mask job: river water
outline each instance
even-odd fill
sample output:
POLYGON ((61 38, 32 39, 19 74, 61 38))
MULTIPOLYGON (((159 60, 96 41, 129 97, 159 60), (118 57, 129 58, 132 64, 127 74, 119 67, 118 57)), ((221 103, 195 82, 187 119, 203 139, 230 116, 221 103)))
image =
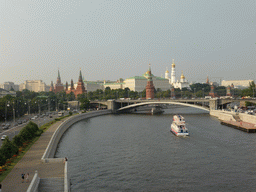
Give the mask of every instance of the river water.
POLYGON ((255 191, 256 187, 256 134, 250 134, 222 125, 216 118, 209 115, 200 110, 189 108, 179 108, 175 109, 168 109, 161 115, 134 114, 108 115, 93 118, 81 121, 72 126, 63 136, 56 153, 56 157, 68 157, 69 165, 69 175, 72 183, 71 190, 74 191, 255 191), (172 116, 177 113, 184 115, 190 133, 190 137, 177 137, 170 132, 169 128, 172 121, 172 116))

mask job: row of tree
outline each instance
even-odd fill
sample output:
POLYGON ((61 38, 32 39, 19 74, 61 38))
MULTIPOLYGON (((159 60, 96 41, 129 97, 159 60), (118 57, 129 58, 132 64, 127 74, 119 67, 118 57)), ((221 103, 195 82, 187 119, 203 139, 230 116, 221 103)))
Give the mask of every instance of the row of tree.
POLYGON ((37 124, 34 123, 30 121, 20 132, 20 133, 13 138, 11 142, 8 137, 6 137, 0 149, 0 166, 1 166, 5 165, 6 161, 15 155, 17 155, 19 151, 19 147, 22 147, 26 142, 30 141, 37 136, 40 136, 43 131, 42 130, 38 128, 37 124))

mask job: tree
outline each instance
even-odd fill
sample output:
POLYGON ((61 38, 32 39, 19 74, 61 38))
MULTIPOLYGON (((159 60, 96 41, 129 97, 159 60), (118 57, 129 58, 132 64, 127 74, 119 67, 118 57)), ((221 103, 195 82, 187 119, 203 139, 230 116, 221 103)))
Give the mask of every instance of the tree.
POLYGON ((15 145, 9 140, 8 135, 3 142, 1 149, 1 152, 6 159, 8 159, 12 157, 13 155, 18 153, 18 147, 15 145))
POLYGON ((80 105, 80 109, 85 110, 89 108, 90 106, 90 101, 86 98, 84 98, 79 101, 81 104, 80 105))

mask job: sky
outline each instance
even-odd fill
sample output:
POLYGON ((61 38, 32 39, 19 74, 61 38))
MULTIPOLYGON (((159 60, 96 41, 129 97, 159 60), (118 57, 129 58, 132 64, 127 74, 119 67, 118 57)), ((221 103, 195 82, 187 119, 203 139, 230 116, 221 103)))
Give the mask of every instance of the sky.
POLYGON ((51 81, 55 82, 59 71, 63 83, 72 79, 77 82, 80 68, 85 80, 93 81, 98 80, 116 80, 120 78, 125 79, 134 76, 139 76, 146 72, 150 62, 152 71, 155 76, 163 76, 167 66, 170 73, 173 58, 176 65, 176 78, 180 79, 181 71, 189 82, 205 82, 208 74, 210 81, 249 79, 256 81, 256 0, 208 0, 168 0, 164 1, 154 0, 73 0, 0 0, 0 83, 10 81, 19 84, 27 80, 42 80, 49 85, 51 81))

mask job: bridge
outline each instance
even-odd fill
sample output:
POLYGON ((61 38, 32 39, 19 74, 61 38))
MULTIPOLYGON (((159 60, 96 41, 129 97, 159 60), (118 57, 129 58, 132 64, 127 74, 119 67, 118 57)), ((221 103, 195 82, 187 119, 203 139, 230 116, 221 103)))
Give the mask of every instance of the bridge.
POLYGON ((226 109, 228 104, 235 102, 239 103, 243 105, 247 102, 256 103, 256 99, 230 99, 232 98, 224 99, 214 98, 212 99, 199 98, 195 99, 161 99, 145 100, 139 99, 135 100, 125 99, 121 99, 102 101, 91 101, 90 104, 99 107, 103 105, 108 109, 110 109, 115 112, 120 112, 134 109, 134 108, 147 105, 161 105, 165 104, 178 105, 183 106, 192 107, 208 111, 213 110, 222 109, 226 109))

